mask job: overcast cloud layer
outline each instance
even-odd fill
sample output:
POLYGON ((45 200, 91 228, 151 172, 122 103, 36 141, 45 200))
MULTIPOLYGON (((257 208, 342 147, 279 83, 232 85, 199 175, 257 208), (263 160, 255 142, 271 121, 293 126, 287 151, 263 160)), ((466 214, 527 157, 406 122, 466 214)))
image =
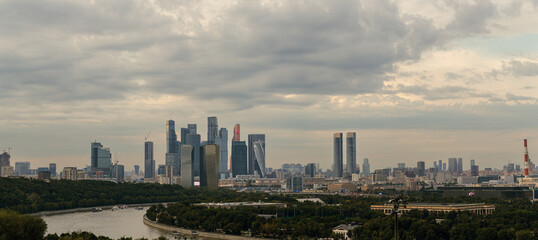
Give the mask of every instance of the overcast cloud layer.
POLYGON ((56 161, 60 167, 89 165, 90 141, 97 140, 111 148, 113 153, 129 170, 134 164, 143 165, 143 139, 149 130, 155 143, 157 164, 164 164, 165 120, 174 119, 177 127, 198 122, 200 132, 205 139, 207 116, 218 116, 220 126, 231 130, 236 122, 242 125, 242 139, 249 133, 265 133, 267 137, 267 165, 273 167, 289 162, 319 162, 322 168, 330 168, 332 161, 332 132, 357 131, 359 159, 369 157, 374 168, 393 166, 399 161, 413 165, 420 160, 428 162, 455 156, 476 160, 479 165, 500 168, 509 161, 521 164, 522 138, 528 138, 531 152, 536 141, 538 110, 538 60, 537 1, 195 1, 46 1, 0 0, 0 148, 13 147, 13 161, 33 161, 32 169, 56 161))

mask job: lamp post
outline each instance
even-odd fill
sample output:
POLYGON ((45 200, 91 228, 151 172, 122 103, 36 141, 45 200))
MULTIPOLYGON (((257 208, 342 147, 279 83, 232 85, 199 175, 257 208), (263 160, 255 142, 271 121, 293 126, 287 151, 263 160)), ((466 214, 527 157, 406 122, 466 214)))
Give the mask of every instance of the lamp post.
POLYGON ((394 228, 395 234, 395 240, 399 240, 398 227, 398 210, 400 206, 401 203, 405 209, 407 202, 407 197, 403 194, 401 194, 396 197, 396 198, 389 200, 390 201, 388 202, 393 204, 393 210, 392 214, 396 215, 395 216, 395 224, 394 228))

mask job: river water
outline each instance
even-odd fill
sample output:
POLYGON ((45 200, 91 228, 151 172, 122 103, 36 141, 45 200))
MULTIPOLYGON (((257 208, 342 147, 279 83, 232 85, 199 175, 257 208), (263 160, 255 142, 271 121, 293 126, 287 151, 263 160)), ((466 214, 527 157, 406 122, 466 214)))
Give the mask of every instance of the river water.
MULTIPOLYGON (((144 210, 137 210, 134 208, 122 209, 115 211, 108 209, 101 212, 82 212, 65 214, 48 216, 42 216, 42 218, 47 224, 47 233, 56 233, 59 235, 62 233, 79 231, 86 231, 91 232, 98 236, 100 235, 109 237, 115 239, 122 237, 145 238, 152 239, 164 236, 171 240, 175 238, 168 232, 156 229, 148 226, 143 223, 143 217, 149 207, 144 207, 144 210)), ((197 239, 202 239, 198 237, 197 239)))

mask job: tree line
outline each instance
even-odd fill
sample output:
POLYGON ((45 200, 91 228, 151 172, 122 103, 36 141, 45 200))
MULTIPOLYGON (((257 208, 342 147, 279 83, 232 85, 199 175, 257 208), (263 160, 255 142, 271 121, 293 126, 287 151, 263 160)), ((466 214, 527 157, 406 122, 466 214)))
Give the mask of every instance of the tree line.
POLYGON ((18 178, 0 178, 0 209, 8 209, 16 211, 20 213, 31 213, 35 212, 110 205, 184 201, 188 202, 211 201, 219 201, 224 198, 232 200, 257 200, 262 198, 262 194, 258 194, 238 193, 230 190, 220 189, 217 191, 209 191, 205 189, 195 188, 185 189, 178 185, 165 185, 149 183, 117 183, 106 181, 82 180, 75 181, 69 180, 52 180, 48 182, 36 179, 18 178))

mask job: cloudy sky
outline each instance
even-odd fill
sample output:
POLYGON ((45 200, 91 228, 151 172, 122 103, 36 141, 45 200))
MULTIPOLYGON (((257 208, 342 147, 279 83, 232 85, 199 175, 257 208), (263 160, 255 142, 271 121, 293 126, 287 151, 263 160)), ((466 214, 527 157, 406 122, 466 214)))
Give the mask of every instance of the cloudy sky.
POLYGON ((195 122, 205 139, 208 116, 219 116, 219 127, 231 128, 240 122, 243 140, 250 133, 265 133, 267 140, 267 165, 274 168, 288 162, 318 162, 324 169, 332 165, 332 132, 356 131, 358 138, 358 159, 369 158, 373 168, 395 166, 399 161, 411 165, 423 160, 429 168, 432 161, 452 157, 464 157, 464 170, 469 168, 468 159, 475 159, 480 167, 501 167, 508 162, 523 163, 522 138, 528 138, 531 158, 538 150, 538 28, 538 0, 491 1, 487 0, 325 1, 157 1, 61 1, 2 0, 0 5, 0 149, 13 146, 12 161, 31 161, 33 169, 55 161, 60 169, 66 166, 82 167, 90 164, 90 142, 96 140, 111 148, 114 156, 130 170, 134 164, 142 165, 144 136, 151 130, 150 140, 154 141, 157 164, 164 164, 165 120, 174 119, 177 127, 195 122))

